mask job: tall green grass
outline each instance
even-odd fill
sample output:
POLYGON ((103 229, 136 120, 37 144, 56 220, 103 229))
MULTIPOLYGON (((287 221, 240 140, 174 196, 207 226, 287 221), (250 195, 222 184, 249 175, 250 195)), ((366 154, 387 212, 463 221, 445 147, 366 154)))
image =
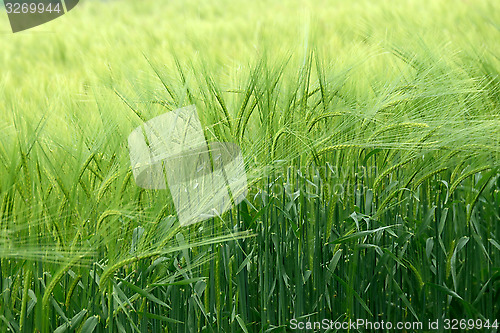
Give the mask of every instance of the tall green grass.
POLYGON ((156 29, 132 31, 151 10, 134 3, 110 4, 85 3, 73 19, 83 22, 93 15, 108 17, 119 7, 122 14, 107 28, 67 29, 64 38, 57 33, 44 39, 28 33, 10 40, 0 61, 9 67, 1 76, 0 193, 0 331, 20 332, 242 332, 289 331, 290 319, 321 320, 423 321, 450 318, 496 319, 500 317, 500 179, 499 175, 500 131, 497 45, 490 38, 499 36, 493 2, 476 3, 459 37, 446 31, 471 8, 469 3, 430 2, 424 11, 420 3, 408 1, 391 8, 391 4, 315 2, 306 3, 265 1, 245 4, 247 20, 236 18, 243 13, 237 4, 220 0, 220 7, 201 8, 193 2, 164 5, 146 1, 160 24, 156 29), (196 104, 208 141, 231 141, 241 146, 249 179, 248 199, 223 216, 180 229, 168 191, 142 190, 134 184, 125 140, 132 129, 156 115, 190 104, 196 104), (38 59, 24 50, 34 44, 46 51, 38 59), (309 10, 313 19, 309 29, 291 22, 308 22, 300 11, 309 10), (159 8, 170 14, 173 22, 162 22, 159 8), (351 23, 348 14, 361 16, 360 22, 351 23), (287 52, 296 41, 301 50, 287 52), (74 65, 85 59, 89 67, 74 65), (381 29, 382 21, 394 30, 381 29), (170 29, 177 23, 178 35, 170 29), (404 21, 406 29, 396 30, 404 21))

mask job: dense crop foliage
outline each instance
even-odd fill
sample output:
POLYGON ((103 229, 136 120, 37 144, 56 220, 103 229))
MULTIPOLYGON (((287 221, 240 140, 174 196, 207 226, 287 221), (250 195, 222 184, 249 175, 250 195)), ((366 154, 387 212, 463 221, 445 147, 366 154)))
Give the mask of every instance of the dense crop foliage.
POLYGON ((449 318, 500 319, 500 111, 499 6, 493 1, 403 1, 396 3, 320 1, 266 1, 246 2, 222 0, 201 5, 194 1, 86 2, 65 17, 27 33, 0 35, 0 279, 0 331, 18 332, 232 332, 289 331, 291 318, 307 321, 360 319, 415 322, 449 318), (179 227, 169 191, 139 189, 132 178, 126 136, 142 122, 174 109, 195 104, 208 141, 230 141, 241 146, 249 179, 249 193, 245 201, 222 216, 187 227, 179 227))

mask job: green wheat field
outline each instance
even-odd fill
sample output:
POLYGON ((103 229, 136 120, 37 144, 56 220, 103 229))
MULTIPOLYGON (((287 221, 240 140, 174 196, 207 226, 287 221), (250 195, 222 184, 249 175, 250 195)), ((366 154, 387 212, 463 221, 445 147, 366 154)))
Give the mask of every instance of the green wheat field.
POLYGON ((28 31, 12 34, 4 7, 0 6, 0 332, 302 332, 500 332, 500 2, 493 0, 351 1, 329 0, 143 0, 87 1, 58 19, 28 31), (181 228, 169 190, 146 190, 135 185, 126 139, 133 129, 157 115, 195 104, 208 142, 225 141, 240 145, 248 179, 247 199, 221 216, 181 228), (341 323, 352 321, 423 323, 422 329, 321 328, 303 330, 292 323, 320 322, 324 320, 341 323), (433 330, 427 323, 439 321, 433 330))

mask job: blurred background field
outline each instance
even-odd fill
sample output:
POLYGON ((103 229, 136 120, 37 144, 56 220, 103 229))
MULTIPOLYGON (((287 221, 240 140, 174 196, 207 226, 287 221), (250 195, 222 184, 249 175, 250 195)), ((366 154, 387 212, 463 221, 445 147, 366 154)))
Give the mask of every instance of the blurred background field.
MULTIPOLYGON (((0 330, 16 332, 251 332, 290 331, 290 319, 321 320, 423 321, 451 318, 477 319, 491 325, 500 317, 500 178, 498 173, 500 146, 500 5, 493 1, 229 1, 95 1, 87 0, 61 18, 28 31, 11 34, 6 13, 0 19, 0 330), (195 103, 208 140, 229 141, 241 145, 250 182, 248 199, 224 216, 180 229, 168 191, 142 190, 135 185, 130 168, 126 136, 141 123, 159 114, 195 103)), ((469 328, 479 330, 475 321, 469 328)))

